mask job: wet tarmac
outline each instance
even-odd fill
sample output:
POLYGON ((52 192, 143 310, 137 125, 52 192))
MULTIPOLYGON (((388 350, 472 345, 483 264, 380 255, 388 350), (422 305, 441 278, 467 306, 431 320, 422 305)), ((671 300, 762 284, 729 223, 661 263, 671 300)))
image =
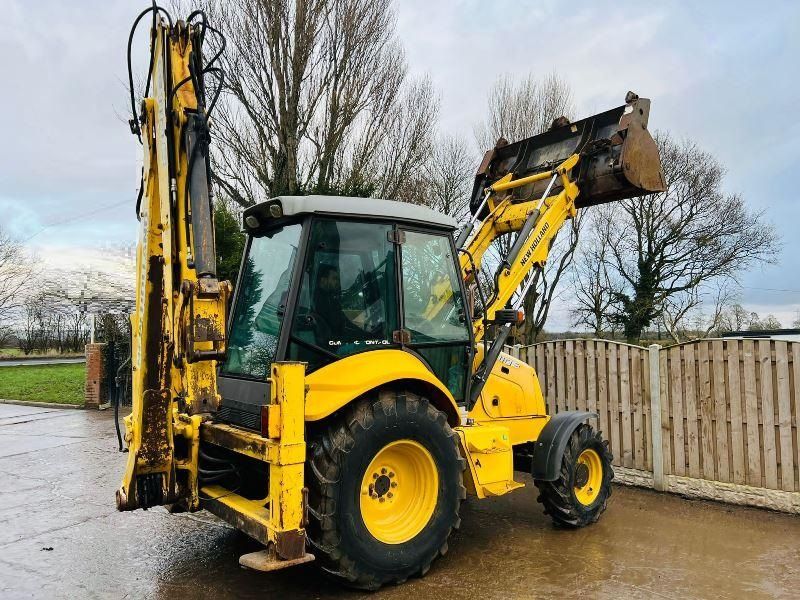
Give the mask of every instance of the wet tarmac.
POLYGON ((27 366, 35 366, 61 364, 77 364, 86 362, 86 357, 72 357, 70 358, 30 358, 5 360, 0 360, 0 367, 27 366))
POLYGON ((413 599, 440 598, 743 598, 800 598, 800 517, 698 501, 617 486, 607 513, 598 524, 579 531, 555 530, 536 503, 533 485, 503 498, 484 501, 467 500, 462 509, 462 529, 452 537, 449 554, 435 563, 427 576, 369 595, 354 593, 324 579, 311 564, 267 575, 239 569, 238 555, 258 549, 249 539, 205 512, 169 516, 163 508, 119 514, 114 507, 114 494, 126 457, 118 453, 110 410, 103 413, 0 405, 0 598, 11 598, 351 598, 356 597, 413 599))

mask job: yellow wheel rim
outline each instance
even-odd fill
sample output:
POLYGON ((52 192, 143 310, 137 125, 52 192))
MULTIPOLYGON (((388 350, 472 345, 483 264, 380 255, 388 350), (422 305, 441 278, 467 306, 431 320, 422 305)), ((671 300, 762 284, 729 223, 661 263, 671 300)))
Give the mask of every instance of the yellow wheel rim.
POLYGON ((376 539, 387 544, 400 544, 412 539, 429 523, 437 504, 439 484, 436 463, 428 450, 416 441, 405 439, 389 443, 377 453, 369 465, 363 477, 360 493, 360 509, 365 526, 376 539))
POLYGON ((593 504, 600 494, 603 478, 603 468, 602 461, 598 453, 592 449, 585 449, 579 456, 577 461, 574 491, 575 496, 580 503, 586 506, 593 504))

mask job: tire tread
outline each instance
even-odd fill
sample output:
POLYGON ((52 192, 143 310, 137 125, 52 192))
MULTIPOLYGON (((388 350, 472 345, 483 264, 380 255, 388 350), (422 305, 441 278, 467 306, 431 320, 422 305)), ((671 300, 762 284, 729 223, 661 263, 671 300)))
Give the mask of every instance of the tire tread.
POLYGON ((563 455, 558 479, 551 481, 536 480, 535 484, 540 491, 537 501, 543 505, 545 514, 549 515, 557 526, 572 528, 579 528, 596 522, 607 507, 608 500, 612 492, 611 482, 614 476, 612 465, 613 457, 610 451, 608 441, 602 439, 602 435, 587 424, 581 424, 572 434, 563 455), (579 503, 575 497, 572 489, 573 469, 578 456, 585 448, 593 448, 600 454, 604 470, 600 496, 593 506, 589 510, 579 503))
POLYGON ((443 434, 453 442, 452 448, 462 473, 466 464, 460 453, 457 436, 447 422, 446 415, 434 407, 426 398, 408 391, 383 388, 373 397, 354 402, 332 421, 328 427, 309 443, 309 509, 310 521, 307 533, 310 545, 317 550, 316 554, 323 571, 352 587, 373 591, 387 583, 398 584, 413 576, 423 576, 438 557, 444 555, 448 549, 447 540, 454 529, 460 526, 459 510, 461 502, 466 496, 466 490, 460 477, 455 502, 449 507, 451 524, 446 532, 445 543, 433 549, 416 564, 389 576, 380 576, 362 569, 342 545, 337 529, 336 508, 336 488, 344 459, 353 448, 359 435, 373 426, 376 414, 381 413, 387 417, 397 419, 400 412, 418 415, 423 414, 442 429, 443 434))

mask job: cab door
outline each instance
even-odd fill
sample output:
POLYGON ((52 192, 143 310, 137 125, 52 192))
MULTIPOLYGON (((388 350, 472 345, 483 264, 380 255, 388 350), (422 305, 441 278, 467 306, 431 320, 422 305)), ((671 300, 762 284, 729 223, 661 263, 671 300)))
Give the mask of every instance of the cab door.
POLYGON ((450 391, 458 404, 465 401, 472 353, 471 330, 461 282, 457 269, 456 253, 450 236, 445 233, 402 229, 400 249, 402 278, 401 313, 406 346, 421 357, 440 380, 450 391))

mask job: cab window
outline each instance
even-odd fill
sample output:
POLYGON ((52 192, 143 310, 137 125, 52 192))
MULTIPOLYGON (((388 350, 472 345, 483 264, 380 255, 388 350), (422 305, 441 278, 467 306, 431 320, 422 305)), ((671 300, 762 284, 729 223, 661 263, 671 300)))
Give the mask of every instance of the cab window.
POLYGON ((228 358, 222 368, 222 374, 264 379, 275 357, 299 242, 301 226, 296 224, 284 227, 252 239, 247 257, 243 265, 236 305, 231 325, 228 358))
POLYGON ((311 226, 307 258, 303 270, 298 302, 292 326, 289 350, 290 359, 307 362, 309 372, 342 357, 359 352, 392 345, 392 332, 397 328, 396 285, 394 246, 387 235, 392 226, 372 223, 359 223, 316 219, 311 226))
POLYGON ((444 235, 406 231, 401 251, 403 274, 403 305, 404 327, 410 334, 410 345, 445 385, 458 403, 463 403, 470 359, 470 332, 450 238, 444 235))
POLYGON ((403 289, 403 302, 405 327, 411 334, 412 343, 469 340, 466 315, 449 238, 443 235, 406 231, 406 240, 402 247, 403 289))

